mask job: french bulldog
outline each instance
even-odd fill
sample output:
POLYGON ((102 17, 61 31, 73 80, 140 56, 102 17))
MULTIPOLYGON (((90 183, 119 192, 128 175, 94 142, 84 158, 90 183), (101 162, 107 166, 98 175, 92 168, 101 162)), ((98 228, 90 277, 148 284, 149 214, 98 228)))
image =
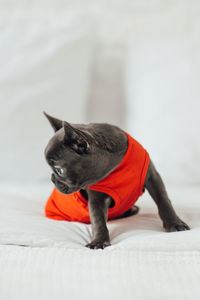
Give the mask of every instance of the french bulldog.
MULTIPOLYGON (((71 194, 79 190, 88 202, 89 213, 92 226, 93 240, 85 246, 93 249, 104 248, 110 245, 110 239, 108 230, 106 224, 107 220, 108 210, 113 204, 113 200, 108 194, 88 189, 88 187, 105 178, 120 164, 127 150, 127 137, 124 131, 116 126, 105 123, 75 124, 71 124, 51 116, 44 112, 45 115, 53 128, 55 133, 48 143, 45 149, 45 157, 47 162, 53 171, 51 179, 58 191, 64 194, 71 194)), ((144 183, 143 190, 147 189, 157 206, 159 215, 163 223, 164 229, 168 232, 190 230, 189 226, 178 217, 168 196, 165 186, 161 177, 150 159, 144 183)), ((138 212, 138 207, 134 206, 118 218, 129 216, 138 212)))

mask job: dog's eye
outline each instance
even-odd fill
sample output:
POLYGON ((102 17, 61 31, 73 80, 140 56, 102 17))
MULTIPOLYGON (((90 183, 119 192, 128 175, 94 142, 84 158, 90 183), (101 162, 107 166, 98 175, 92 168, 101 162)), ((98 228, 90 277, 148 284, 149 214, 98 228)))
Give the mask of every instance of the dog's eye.
POLYGON ((58 167, 54 167, 55 172, 60 176, 62 176, 64 172, 62 168, 58 167))

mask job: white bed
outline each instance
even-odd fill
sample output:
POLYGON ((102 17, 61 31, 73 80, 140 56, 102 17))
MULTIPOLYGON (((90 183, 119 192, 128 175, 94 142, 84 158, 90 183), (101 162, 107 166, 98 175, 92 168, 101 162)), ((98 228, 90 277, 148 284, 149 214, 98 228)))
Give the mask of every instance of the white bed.
POLYGON ((0 293, 1 299, 57 299, 62 296, 71 299, 155 299, 198 299, 200 288, 199 284, 200 276, 200 203, 199 198, 200 188, 194 186, 193 188, 173 187, 168 189, 177 212, 191 227, 191 231, 170 233, 164 232, 154 204, 147 192, 136 203, 141 207, 138 215, 123 219, 108 222, 112 245, 102 250, 92 250, 83 246, 91 240, 91 225, 81 224, 75 222, 55 221, 44 217, 44 205, 52 187, 51 185, 5 186, 5 183, 0 189, 0 203, 1 207, 0 216, 0 293))

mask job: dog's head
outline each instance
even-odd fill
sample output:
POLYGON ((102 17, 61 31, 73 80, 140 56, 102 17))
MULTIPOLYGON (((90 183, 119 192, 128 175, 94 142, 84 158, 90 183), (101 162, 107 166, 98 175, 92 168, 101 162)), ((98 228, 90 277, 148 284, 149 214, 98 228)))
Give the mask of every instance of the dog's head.
POLYGON ((52 181, 60 192, 66 194, 70 194, 96 182, 98 177, 96 167, 101 159, 102 152, 96 147, 91 134, 87 134, 86 130, 81 130, 76 128, 67 122, 55 118, 49 115, 44 112, 45 115, 54 129, 55 133, 48 143, 45 149, 45 156, 46 160, 53 172, 51 179, 52 181))

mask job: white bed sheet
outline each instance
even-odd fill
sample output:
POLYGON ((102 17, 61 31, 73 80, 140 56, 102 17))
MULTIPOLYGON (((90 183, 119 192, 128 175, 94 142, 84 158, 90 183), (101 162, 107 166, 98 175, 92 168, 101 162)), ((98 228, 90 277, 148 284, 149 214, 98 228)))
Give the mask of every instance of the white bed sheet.
POLYGON ((51 185, 41 186, 0 186, 0 201, 1 205, 0 218, 0 299, 58 299, 58 297, 66 297, 70 299, 153 299, 197 299, 200 291, 200 204, 199 197, 200 187, 172 187, 168 189, 178 214, 191 226, 192 230, 184 232, 166 233, 163 229, 154 204, 146 192, 137 204, 141 207, 139 215, 123 219, 108 222, 112 246, 102 250, 90 250, 83 246, 91 240, 91 225, 81 224, 75 222, 55 221, 44 217, 44 205, 52 187, 51 185))
MULTIPOLYGON (((58 221, 44 217, 44 207, 48 197, 53 187, 50 183, 46 185, 27 185, 23 187, 19 185, 5 186, 0 187, 0 202, 1 206, 0 217, 0 244, 10 244, 25 245, 35 247, 48 247, 83 248, 85 244, 89 242, 91 238, 91 225, 76 222, 58 221)), ((192 230, 183 232, 166 233, 162 227, 162 224, 157 212, 157 208, 146 191, 136 204, 141 208, 139 214, 131 217, 107 222, 110 233, 112 246, 105 249, 104 251, 110 251, 116 248, 130 248, 133 250, 172 250, 200 250, 200 187, 194 186, 192 187, 174 187, 168 188, 169 195, 179 216, 191 226, 192 230)))

